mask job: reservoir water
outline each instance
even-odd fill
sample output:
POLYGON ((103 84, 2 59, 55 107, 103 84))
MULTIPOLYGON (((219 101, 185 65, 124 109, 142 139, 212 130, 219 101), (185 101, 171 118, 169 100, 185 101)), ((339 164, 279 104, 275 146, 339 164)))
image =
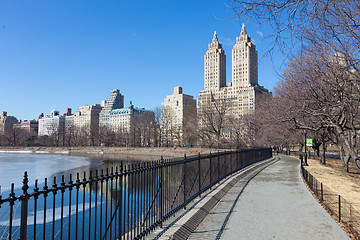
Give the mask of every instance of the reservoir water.
MULTIPOLYGON (((14 183, 16 189, 21 189, 24 172, 27 171, 29 176, 29 184, 33 186, 35 179, 38 179, 41 184, 45 178, 48 178, 59 172, 66 171, 73 169, 85 169, 93 163, 86 157, 77 156, 59 155, 38 154, 24 153, 0 153, 0 184, 2 193, 6 192, 10 190, 11 183, 14 183)), ((98 164, 102 163, 100 160, 98 164)))
POLYGON ((28 172, 29 180, 29 187, 33 186, 35 179, 38 179, 39 184, 43 183, 45 178, 50 178, 54 176, 60 176, 63 174, 67 176, 72 173, 80 173, 120 166, 121 160, 125 164, 132 164, 152 160, 158 160, 160 156, 131 155, 121 154, 107 154, 85 153, 78 156, 65 154, 43 154, 20 152, 14 152, 8 153, 4 152, 0 152, 0 195, 2 195, 10 190, 11 184, 14 183, 17 194, 22 186, 22 182, 25 170, 28 172))
MULTIPOLYGON (((117 182, 105 183, 103 184, 93 184, 92 187, 80 187, 78 194, 74 189, 71 197, 67 191, 63 194, 64 202, 62 207, 60 191, 56 196, 49 192, 47 199, 40 195, 35 205, 34 200, 29 201, 27 226, 29 239, 51 239, 55 228, 55 239, 60 239, 60 230, 68 233, 71 239, 79 234, 83 237, 88 238, 89 234, 100 237, 101 232, 95 230, 91 233, 78 231, 77 227, 85 226, 92 222, 96 222, 94 209, 103 210, 102 213, 98 213, 98 219, 101 214, 104 219, 108 218, 107 213, 108 209, 117 207, 117 199, 121 194, 124 200, 139 201, 138 193, 133 191, 133 183, 123 182, 122 191, 120 192, 120 186, 116 186, 117 182), (91 218, 78 219, 82 214, 91 216, 91 218)), ((34 189, 34 183, 37 178, 40 192, 44 186, 46 177, 49 188, 54 184, 54 177, 56 177, 56 182, 59 186, 63 175, 66 183, 68 183, 71 175, 74 183, 78 175, 81 181, 84 177, 84 173, 88 178, 90 171, 94 173, 103 169, 105 173, 120 166, 121 159, 125 166, 151 160, 159 160, 158 156, 125 155, 83 154, 86 156, 74 156, 57 154, 7 153, 0 152, 0 184, 1 188, 0 195, 3 199, 8 198, 10 194, 11 184, 14 183, 15 189, 15 195, 18 196, 22 194, 22 182, 25 170, 29 177, 29 188, 28 193, 32 193, 34 189)), ((20 220, 21 220, 20 202, 16 200, 11 222, 12 227, 10 229, 10 206, 7 202, 0 205, 0 240, 9 238, 9 231, 15 240, 19 237, 20 220)), ((157 184, 157 175, 152 175, 147 178, 149 182, 144 182, 141 187, 151 189, 154 184, 157 184)), ((136 224, 125 218, 122 230, 129 229, 129 225, 136 224)), ((123 203, 121 207, 124 211, 130 207, 123 203)), ((149 196, 142 196, 141 199, 145 201, 149 196)), ((105 223, 101 223, 105 229, 105 223)))

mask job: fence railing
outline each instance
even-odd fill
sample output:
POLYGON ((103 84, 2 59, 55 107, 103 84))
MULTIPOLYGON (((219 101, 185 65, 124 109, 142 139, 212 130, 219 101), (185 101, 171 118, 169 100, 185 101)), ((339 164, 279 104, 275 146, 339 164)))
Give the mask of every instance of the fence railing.
POLYGON ((310 173, 301 165, 301 171, 304 179, 309 187, 318 198, 326 207, 330 213, 334 215, 339 221, 347 224, 351 231, 355 234, 354 239, 360 239, 360 213, 353 208, 351 203, 350 203, 341 196, 330 189, 320 182, 310 173))
POLYGON ((185 208, 188 203, 203 192, 229 175, 251 164, 272 157, 272 152, 270 148, 259 148, 228 152, 211 153, 207 155, 201 155, 172 159, 163 159, 156 161, 125 165, 121 161, 120 166, 108 169, 92 171, 66 176, 62 175, 60 181, 54 176, 52 183, 46 179, 43 183, 36 180, 33 190, 29 191, 27 171, 24 175, 21 195, 16 196, 14 183, 6 198, 0 194, 0 239, 141 239, 181 208, 185 208))

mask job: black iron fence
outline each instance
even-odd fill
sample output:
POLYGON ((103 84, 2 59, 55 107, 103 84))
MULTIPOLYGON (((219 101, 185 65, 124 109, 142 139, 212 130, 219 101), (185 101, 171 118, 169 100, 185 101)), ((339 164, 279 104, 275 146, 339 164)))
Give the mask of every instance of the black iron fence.
POLYGON ((320 201, 326 206, 327 210, 337 218, 339 222, 346 223, 354 235, 354 239, 360 239, 360 213, 354 209, 351 203, 346 200, 340 195, 336 193, 320 182, 310 173, 301 165, 301 171, 304 179, 310 188, 320 201))
POLYGON ((23 179, 22 194, 16 196, 14 183, 6 197, 0 195, 0 239, 140 239, 144 237, 157 226, 162 226, 163 221, 180 209, 185 207, 192 200, 204 191, 220 181, 227 176, 251 164, 272 157, 272 152, 270 148, 259 148, 228 152, 222 152, 172 159, 163 159, 156 161, 125 165, 121 164, 117 167, 109 169, 92 171, 61 177, 60 182, 55 176, 52 180, 52 184, 47 178, 43 183, 36 180, 34 188, 29 192, 28 177, 26 171, 23 179))

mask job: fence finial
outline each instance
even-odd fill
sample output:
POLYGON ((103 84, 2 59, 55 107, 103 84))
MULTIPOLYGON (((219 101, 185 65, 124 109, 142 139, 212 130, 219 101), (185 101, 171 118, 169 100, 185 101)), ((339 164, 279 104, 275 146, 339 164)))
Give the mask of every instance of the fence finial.
POLYGON ((29 189, 28 182, 29 182, 28 177, 27 171, 24 172, 23 184, 22 188, 23 192, 23 194, 27 194, 27 190, 29 189))

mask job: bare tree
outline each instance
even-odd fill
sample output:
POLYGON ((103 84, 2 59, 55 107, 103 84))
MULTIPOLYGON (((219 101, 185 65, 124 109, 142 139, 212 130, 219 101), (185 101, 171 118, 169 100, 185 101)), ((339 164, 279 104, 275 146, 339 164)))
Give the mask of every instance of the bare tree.
POLYGON ((166 106, 162 108, 161 109, 161 133, 162 145, 167 147, 169 146, 173 146, 174 144, 174 138, 175 126, 174 128, 175 115, 173 112, 173 111, 170 106, 166 106))
POLYGON ((184 120, 182 132, 182 141, 185 146, 190 146, 190 147, 196 144, 197 140, 197 126, 198 128, 197 120, 197 116, 194 114, 188 114, 188 115, 184 120))
POLYGON ((134 141, 133 146, 150 146, 152 141, 151 137, 151 129, 153 126, 155 121, 153 112, 138 113, 136 112, 132 115, 131 124, 132 128, 133 140, 134 141))
POLYGON ((291 111, 281 118, 292 117, 295 126, 300 129, 308 129, 316 132, 322 130, 326 131, 327 136, 337 145, 341 153, 344 170, 348 172, 348 163, 351 158, 360 165, 359 159, 355 151, 357 133, 359 129, 358 116, 358 105, 360 93, 360 76, 359 72, 360 52, 360 2, 355 0, 343 1, 317 0, 313 1, 305 0, 260 0, 248 1, 234 0, 231 5, 238 17, 248 17, 256 22, 267 23, 273 28, 273 42, 270 52, 277 46, 285 53, 293 53, 290 49, 295 45, 302 50, 300 57, 293 59, 288 70, 284 72, 283 79, 278 88, 278 100, 287 99, 283 106, 291 111), (295 116, 295 108, 298 110, 295 116))
MULTIPOLYGON (((230 135, 229 122, 229 115, 231 104, 229 100, 223 99, 213 99, 212 101, 207 103, 201 110, 198 114, 199 122, 199 127, 200 135, 209 136, 216 139, 216 143, 218 147, 221 145, 222 138, 226 132, 230 135)), ((206 139, 203 136, 202 139, 206 139)))
POLYGON ((283 73, 283 79, 275 91, 276 103, 284 108, 280 111, 282 121, 293 121, 295 128, 304 129, 316 132, 323 130, 328 131, 329 135, 333 142, 337 144, 340 150, 345 152, 345 157, 342 158, 344 170, 348 172, 348 163, 351 158, 355 160, 358 159, 354 149, 356 142, 356 134, 359 129, 359 94, 353 77, 349 68, 332 57, 328 55, 328 49, 321 50, 310 48, 303 56, 296 58, 290 63, 289 68, 283 73))
POLYGON ((99 139, 100 145, 108 146, 112 146, 116 141, 116 134, 114 130, 107 126, 100 126, 99 129, 99 139))

